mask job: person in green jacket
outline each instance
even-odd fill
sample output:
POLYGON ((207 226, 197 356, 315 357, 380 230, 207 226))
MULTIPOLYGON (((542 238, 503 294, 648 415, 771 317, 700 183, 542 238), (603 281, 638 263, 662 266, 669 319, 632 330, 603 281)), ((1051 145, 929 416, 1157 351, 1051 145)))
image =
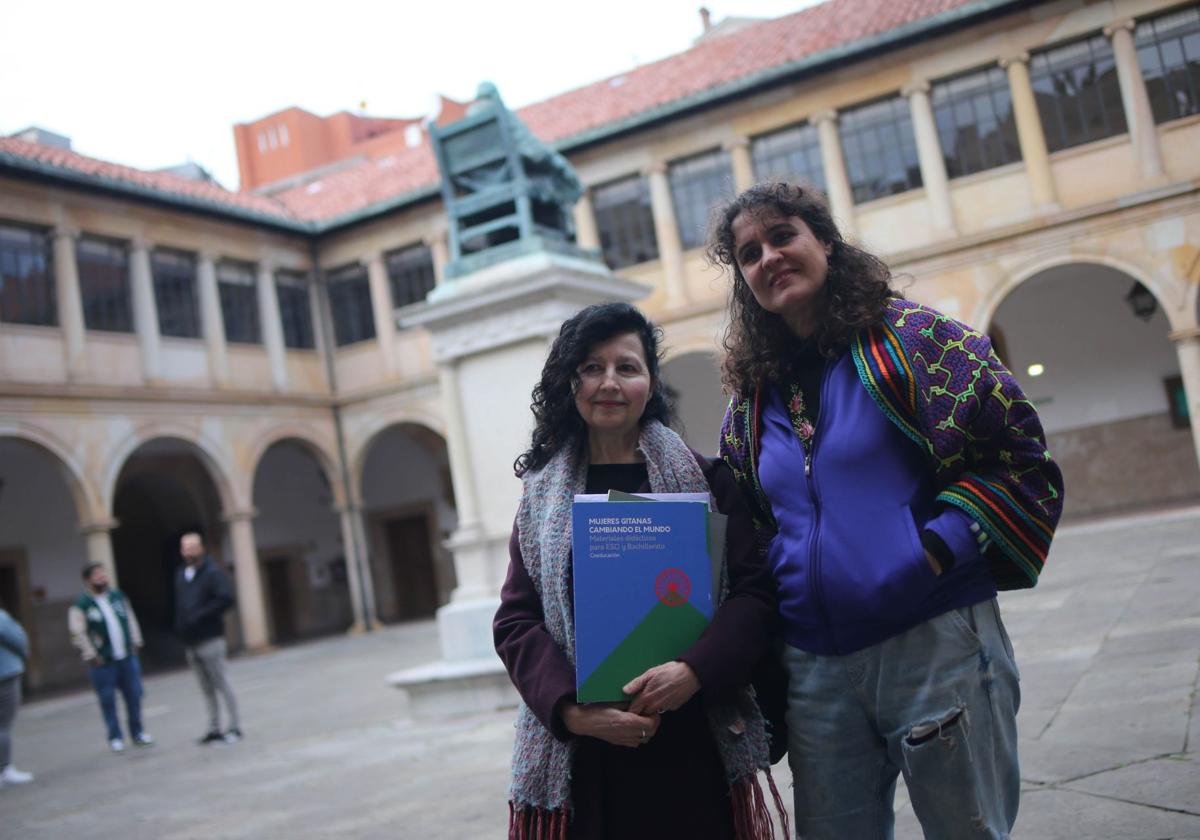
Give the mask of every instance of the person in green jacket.
POLYGON ((124 594, 114 587, 110 587, 107 572, 101 564, 89 563, 81 570, 86 589, 68 610, 68 624, 72 642, 89 668, 90 678, 99 700, 110 749, 114 752, 124 752, 125 742, 117 717, 116 694, 119 689, 125 703, 130 737, 136 746, 151 746, 155 741, 143 728, 141 714, 142 682, 137 650, 143 643, 140 628, 133 610, 124 594))

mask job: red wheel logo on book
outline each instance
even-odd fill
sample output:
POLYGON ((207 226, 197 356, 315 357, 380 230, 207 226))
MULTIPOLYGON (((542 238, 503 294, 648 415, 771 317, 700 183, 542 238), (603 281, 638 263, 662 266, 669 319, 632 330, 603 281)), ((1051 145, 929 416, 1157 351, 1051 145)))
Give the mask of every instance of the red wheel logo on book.
POLYGON ((655 591, 660 602, 667 606, 679 606, 687 602, 690 596, 691 584, 688 575, 681 570, 674 568, 669 568, 662 571, 657 577, 655 583, 655 591))

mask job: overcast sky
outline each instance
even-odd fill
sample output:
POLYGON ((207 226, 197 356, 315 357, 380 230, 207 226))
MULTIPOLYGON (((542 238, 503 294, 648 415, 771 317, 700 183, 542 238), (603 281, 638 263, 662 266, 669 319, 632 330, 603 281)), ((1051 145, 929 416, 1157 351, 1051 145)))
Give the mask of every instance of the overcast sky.
MULTIPOLYGON (((5 34, 0 60, 0 136, 35 125, 69 136, 79 153, 151 170, 191 159, 211 170, 223 185, 236 190, 238 179, 232 127, 293 105, 324 115, 366 103, 366 113, 382 116, 416 116, 430 112, 436 93, 468 100, 481 80, 493 80, 510 106, 525 105, 686 49, 701 30, 698 0, 510 0, 506 2, 393 0, 389 3, 340 0, 319 5, 271 0, 216 0, 186 4, 164 0, 12 2, 0 7, 0 28, 5 34)), ((778 17, 814 4, 815 0, 723 0, 709 3, 715 21, 728 16, 778 17)))

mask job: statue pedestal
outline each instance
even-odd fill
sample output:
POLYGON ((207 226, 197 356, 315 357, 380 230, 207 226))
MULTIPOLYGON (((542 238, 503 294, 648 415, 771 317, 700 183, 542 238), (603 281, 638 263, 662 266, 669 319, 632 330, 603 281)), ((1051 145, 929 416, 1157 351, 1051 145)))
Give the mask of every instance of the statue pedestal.
POLYGON ((442 660, 389 675, 388 682, 407 693, 414 716, 483 711, 517 704, 517 694, 493 649, 491 625, 508 565, 508 545, 521 491, 520 481, 513 475, 512 462, 527 447, 532 429, 530 398, 551 344, 563 321, 588 304, 612 301, 632 301, 647 295, 648 288, 614 276, 602 263, 585 257, 540 251, 488 266, 438 288, 427 302, 397 311, 401 327, 422 326, 431 331, 447 419, 447 443, 459 523, 447 546, 453 552, 458 586, 437 617, 442 660))

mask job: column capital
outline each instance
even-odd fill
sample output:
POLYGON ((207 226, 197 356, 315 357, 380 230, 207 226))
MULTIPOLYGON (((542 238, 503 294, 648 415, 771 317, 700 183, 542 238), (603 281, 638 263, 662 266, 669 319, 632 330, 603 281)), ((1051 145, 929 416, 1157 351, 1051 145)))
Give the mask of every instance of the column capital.
POLYGON ((214 267, 220 259, 220 255, 216 250, 205 248, 197 251, 197 259, 198 263, 210 265, 214 267))
POLYGON ((1168 337, 1172 342, 1181 344, 1193 341, 1200 341, 1200 326, 1186 328, 1169 333, 1168 337))
POLYGON ((666 161, 655 161, 642 169, 642 174, 648 177, 654 175, 665 175, 668 169, 666 161))
POLYGON ((1027 51, 1021 50, 1009 54, 1000 58, 998 62, 1001 68, 1007 70, 1011 64, 1028 64, 1030 60, 1030 56, 1027 51))
POLYGON ((223 512, 222 515, 222 520, 227 523, 232 524, 245 521, 250 521, 257 517, 259 511, 252 507, 223 512))
POLYGON ((825 109, 814 112, 809 116, 809 120, 812 124, 817 125, 828 122, 836 125, 838 118, 838 112, 834 109, 825 109))
POLYGON ((1132 33, 1136 27, 1136 21, 1131 18, 1127 18, 1108 24, 1103 29, 1103 34, 1107 37, 1111 39, 1116 32, 1124 30, 1132 33))
POLYGON ((146 251, 147 253, 153 250, 156 244, 153 241, 143 234, 137 234, 129 239, 131 251, 146 251))
POLYGON ((739 135, 725 142, 722 147, 726 151, 732 152, 736 149, 745 148, 749 148, 750 144, 750 140, 747 136, 739 135))
POLYGON ((118 527, 120 522, 112 517, 107 519, 98 519, 81 522, 79 526, 79 532, 85 535, 110 532, 118 527))
POLYGON ((52 237, 56 240, 63 238, 68 238, 73 240, 78 238, 81 233, 80 229, 72 225, 64 224, 59 224, 54 226, 52 233, 52 237))
POLYGON ((901 89, 901 94, 906 98, 910 98, 916 94, 928 94, 932 88, 927 80, 921 79, 912 81, 901 89))

